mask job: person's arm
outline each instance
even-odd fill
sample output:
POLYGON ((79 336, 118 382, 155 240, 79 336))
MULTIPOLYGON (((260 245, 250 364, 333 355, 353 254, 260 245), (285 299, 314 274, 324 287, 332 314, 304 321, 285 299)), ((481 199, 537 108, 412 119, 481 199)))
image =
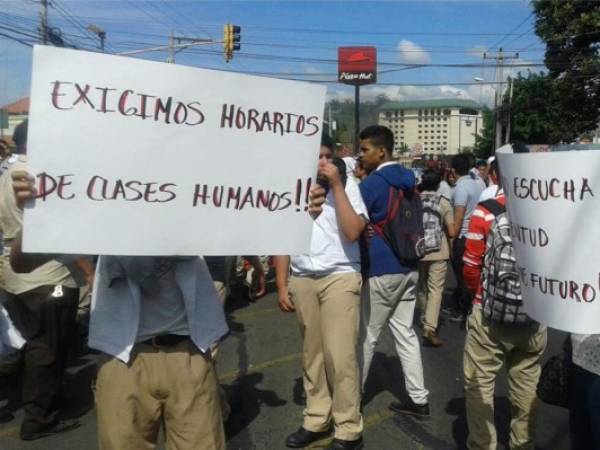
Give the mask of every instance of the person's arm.
MULTIPOLYGON (((27 273, 31 271, 53 259, 52 255, 27 253, 22 253, 22 230, 20 230, 11 245, 10 262, 13 271, 17 273, 27 273)), ((36 193, 34 185, 34 177, 25 171, 20 170, 16 170, 11 173, 12 183, 15 199, 17 205, 21 210, 26 202, 35 198, 36 193)))
POLYGON ((37 268, 53 259, 52 255, 43 254, 25 253, 22 252, 22 231, 19 232, 11 245, 10 258, 10 262, 12 269, 15 273, 27 273, 31 272, 37 268))
POLYGON ((320 174, 328 179, 335 201, 335 207, 336 215, 339 227, 346 239, 353 242, 358 240, 367 222, 364 217, 358 214, 354 209, 347 195, 344 184, 343 184, 337 167, 330 163, 322 163, 319 170, 320 174))
POLYGON ((278 255, 273 257, 276 274, 276 283, 278 294, 278 303, 281 310, 285 312, 293 312, 295 309, 289 297, 288 287, 288 283, 290 263, 290 257, 287 255, 278 255))
POLYGON ((264 270, 259 257, 255 255, 251 256, 243 256, 252 266, 254 270, 252 274, 252 283, 251 290, 257 289, 253 294, 254 298, 258 298, 263 296, 266 292, 266 280, 264 270))
POLYGON ((448 202, 447 204, 447 211, 444 217, 444 221, 445 229, 447 235, 449 239, 454 239, 457 235, 454 224, 456 223, 454 217, 453 209, 448 202))
POLYGON ((487 213, 482 207, 478 206, 474 211, 470 221, 465 243, 465 250, 463 256, 463 277, 468 290, 471 294, 475 294, 479 286, 486 246, 486 238, 489 231, 489 224, 485 220, 487 213))

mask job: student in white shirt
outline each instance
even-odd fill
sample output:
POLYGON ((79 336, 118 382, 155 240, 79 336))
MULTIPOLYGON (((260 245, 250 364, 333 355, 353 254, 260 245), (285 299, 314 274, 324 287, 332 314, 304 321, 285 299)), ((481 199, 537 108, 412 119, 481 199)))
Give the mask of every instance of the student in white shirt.
POLYGON ((359 238, 367 222, 367 213, 357 185, 353 178, 348 177, 344 187, 343 174, 330 162, 333 154, 332 144, 328 138, 324 137, 321 148, 319 170, 321 179, 326 178, 329 189, 320 213, 314 220, 310 254, 293 256, 280 256, 276 258, 277 283, 280 308, 284 311, 296 311, 303 338, 303 378, 307 401, 302 428, 287 437, 286 446, 293 448, 301 448, 329 434, 333 423, 334 441, 327 449, 362 449, 363 420, 360 411, 360 382, 356 351, 358 338, 361 284, 359 238))

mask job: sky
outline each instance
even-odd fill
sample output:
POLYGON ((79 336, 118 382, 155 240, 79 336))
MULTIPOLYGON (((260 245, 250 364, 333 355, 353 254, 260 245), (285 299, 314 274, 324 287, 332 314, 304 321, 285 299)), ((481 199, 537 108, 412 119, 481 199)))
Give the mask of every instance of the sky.
MULTIPOLYGON (((397 101, 439 98, 472 99, 485 105, 493 102, 494 89, 502 89, 504 85, 486 84, 517 74, 543 70, 544 46, 533 30, 535 18, 529 1, 517 0, 493 1, 317 1, 259 1, 101 0, 49 0, 48 24, 69 43, 81 49, 98 51, 99 38, 85 28, 92 24, 106 31, 106 52, 118 53, 168 45, 169 33, 187 38, 213 41, 177 52, 176 64, 320 82, 327 84, 329 98, 342 100, 354 98, 353 87, 337 83, 337 47, 342 46, 365 45, 378 47, 378 83, 361 88, 361 99, 368 100, 382 93, 397 101), (224 59, 221 41, 225 22, 241 26, 241 49, 228 64, 224 59), (501 47, 508 56, 519 52, 519 58, 507 60, 505 64, 517 64, 522 67, 505 67, 501 74, 496 68, 494 60, 483 60, 483 54, 496 55, 501 47), (415 64, 427 66, 415 68, 415 64)), ((28 95, 31 75, 31 45, 37 43, 40 3, 36 0, 0 0, 0 106, 28 95)), ((167 51, 140 53, 132 57, 166 61, 167 51)))

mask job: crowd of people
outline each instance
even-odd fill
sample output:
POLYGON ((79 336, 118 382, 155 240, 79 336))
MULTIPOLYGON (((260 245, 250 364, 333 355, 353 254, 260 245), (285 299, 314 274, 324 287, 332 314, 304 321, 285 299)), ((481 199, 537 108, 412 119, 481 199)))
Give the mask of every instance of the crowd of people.
MULTIPOLYGON (((463 364, 469 450, 497 449, 494 415, 494 380, 505 366, 511 407, 510 449, 533 449, 538 401, 536 391, 547 339, 547 329, 523 312, 518 278, 509 277, 514 259, 498 160, 474 161, 466 154, 455 155, 447 172, 427 168, 419 177, 393 159, 394 135, 386 126, 370 126, 361 131, 359 157, 336 157, 333 141, 325 134, 321 142, 317 183, 311 188, 308 212, 313 219, 310 253, 299 255, 272 255, 280 310, 296 313, 302 339, 302 371, 306 403, 301 426, 284 440, 287 447, 301 448, 333 434, 330 450, 363 448, 363 397, 377 343, 385 326, 389 328, 402 369, 407 396, 388 405, 393 412, 426 418, 431 414, 420 345, 439 347, 445 344, 439 333, 440 314, 466 326, 463 364), (416 258, 407 257, 406 251, 388 232, 413 222, 417 211, 420 240, 416 258), (450 269, 457 283, 448 308, 442 309, 442 300, 450 269)), ((78 422, 58 419, 63 402, 63 379, 80 309, 90 311, 87 345, 100 353, 95 388, 98 435, 101 450, 136 450, 155 447, 162 426, 167 449, 225 449, 224 423, 231 411, 215 370, 219 343, 228 333, 224 309, 231 257, 183 257, 44 255, 21 252, 23 207, 35 197, 35 180, 27 171, 27 122, 16 128, 12 152, 1 142, 0 223, 3 249, 0 259, 0 349, 5 351, 0 369, 19 361, 23 408, 20 438, 30 440, 73 429, 78 422)), ((600 449, 600 337, 573 335, 571 360, 574 365, 570 407, 572 450, 600 449)), ((266 293, 264 260, 245 255, 250 295, 253 299, 266 293)))

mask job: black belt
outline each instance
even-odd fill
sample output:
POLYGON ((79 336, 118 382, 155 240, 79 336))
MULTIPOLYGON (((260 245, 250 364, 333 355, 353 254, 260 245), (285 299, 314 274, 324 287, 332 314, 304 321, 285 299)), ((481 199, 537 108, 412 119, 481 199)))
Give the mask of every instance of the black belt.
POLYGON ((139 343, 143 344, 150 345, 154 347, 169 347, 174 346, 180 343, 189 339, 189 336, 185 335, 167 334, 163 335, 158 335, 139 343))

